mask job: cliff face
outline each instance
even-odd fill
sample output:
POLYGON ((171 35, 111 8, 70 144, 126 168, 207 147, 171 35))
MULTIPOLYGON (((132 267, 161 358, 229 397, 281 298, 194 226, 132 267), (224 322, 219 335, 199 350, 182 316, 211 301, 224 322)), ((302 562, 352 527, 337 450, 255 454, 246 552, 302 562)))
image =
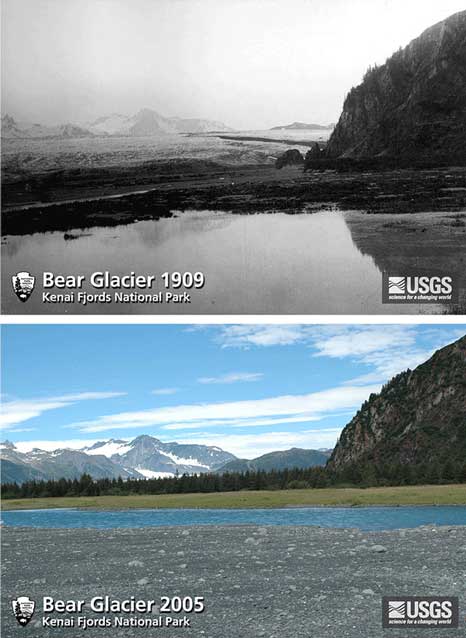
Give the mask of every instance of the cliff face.
POLYGON ((432 358, 412 371, 403 372, 390 381, 377 396, 373 394, 344 429, 328 463, 329 468, 337 471, 353 464, 369 462, 378 465, 385 463, 419 463, 444 462, 448 460, 465 462, 466 457, 466 337, 436 352, 432 358))
POLYGON ((431 27, 406 47, 396 53, 382 66, 369 70, 359 86, 351 90, 345 101, 342 114, 327 146, 327 156, 356 158, 382 156, 398 156, 418 158, 466 159, 466 11, 462 11, 431 27))

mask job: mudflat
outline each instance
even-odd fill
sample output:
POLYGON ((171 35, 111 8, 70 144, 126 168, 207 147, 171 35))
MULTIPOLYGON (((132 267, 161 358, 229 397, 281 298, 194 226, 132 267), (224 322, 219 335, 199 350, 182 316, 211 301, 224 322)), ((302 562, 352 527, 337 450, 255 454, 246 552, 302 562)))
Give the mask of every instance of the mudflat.
POLYGON ((434 211, 456 212, 466 210, 466 168, 410 169, 350 172, 322 171, 302 172, 302 168, 289 167, 279 170, 269 165, 221 166, 212 162, 186 161, 169 163, 155 162, 136 167, 69 170, 8 181, 3 185, 3 234, 21 235, 54 230, 66 231, 99 226, 111 226, 172 216, 174 210, 216 210, 245 213, 285 211, 290 213, 327 208, 332 204, 343 210, 359 210, 371 213, 391 213, 395 214, 434 211))
MULTIPOLYGON (((11 600, 22 594, 36 601, 36 611, 27 630, 30 635, 78 638, 84 636, 202 636, 208 638, 379 638, 386 634, 382 628, 381 601, 383 595, 459 596, 460 605, 460 626, 447 632, 451 638, 464 637, 466 605, 466 527, 425 527, 384 532, 367 532, 311 527, 200 526, 109 530, 75 529, 4 528, 2 536, 3 567, 2 636, 12 638, 18 635, 18 626, 11 609, 11 600), (204 596, 205 612, 198 614, 160 614, 190 619, 190 628, 91 628, 46 628, 42 624, 42 596, 49 596, 55 599, 90 601, 93 596, 108 596, 115 600, 137 599, 158 601, 152 613, 133 615, 138 618, 158 618, 160 613, 158 602, 162 596, 204 596)), ((389 629, 391 638, 410 636, 413 630, 389 629)), ((97 618, 103 616, 87 610, 85 605, 80 616, 97 618)), ((62 614, 47 614, 52 618, 66 617, 62 614)), ((111 621, 118 614, 107 613, 111 621)))

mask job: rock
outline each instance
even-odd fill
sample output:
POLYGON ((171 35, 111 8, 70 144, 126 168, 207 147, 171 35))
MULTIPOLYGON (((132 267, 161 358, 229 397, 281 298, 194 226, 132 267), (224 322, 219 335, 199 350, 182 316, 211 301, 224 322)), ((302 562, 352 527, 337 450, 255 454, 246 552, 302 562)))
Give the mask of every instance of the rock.
POLYGON ((246 544, 257 545, 259 545, 260 541, 259 539, 256 539, 252 537, 248 537, 245 541, 246 544))
MULTIPOLYGON (((328 462, 328 470, 339 472, 365 464, 369 471, 368 480, 372 480, 370 473, 383 457, 385 465, 394 463, 407 480, 420 464, 432 465, 432 472, 436 469, 437 464, 447 459, 453 464, 464 462, 464 448, 458 443, 464 440, 464 419, 457 416, 465 414, 466 396, 466 336, 461 338, 434 353, 430 359, 413 370, 402 372, 386 383, 378 394, 373 393, 343 430, 328 462)), ((439 528, 429 526, 429 530, 433 532, 439 528)))
POLYGON ((320 147, 318 143, 317 142, 313 142, 311 147, 309 151, 307 151, 305 158, 306 162, 307 160, 320 159, 322 156, 322 152, 320 147))
POLYGON ((313 161, 318 160, 322 158, 324 154, 321 149, 317 142, 313 142, 313 143, 310 149, 306 154, 304 164, 304 173, 308 170, 312 169, 313 161))
POLYGON ((345 157, 353 158, 376 157, 441 158, 448 161, 460 160, 466 158, 466 129, 465 125, 466 95, 464 80, 464 66, 466 58, 466 11, 462 11, 429 28, 405 48, 398 51, 381 66, 369 69, 360 85, 350 91, 344 103, 342 115, 327 145, 326 154, 330 158, 345 157))
POLYGON ((375 595, 375 592, 371 589, 364 589, 362 592, 363 595, 375 595))
POLYGON ((282 155, 278 157, 275 163, 275 168, 280 169, 286 166, 298 166, 304 164, 304 158, 300 151, 296 149, 291 149, 286 151, 282 155))
POLYGON ((137 584, 142 586, 148 584, 149 580, 148 578, 142 578, 137 581, 137 584))
POLYGON ((377 545, 373 545, 370 547, 370 551, 374 553, 383 553, 387 551, 387 549, 385 546, 375 544, 377 545))

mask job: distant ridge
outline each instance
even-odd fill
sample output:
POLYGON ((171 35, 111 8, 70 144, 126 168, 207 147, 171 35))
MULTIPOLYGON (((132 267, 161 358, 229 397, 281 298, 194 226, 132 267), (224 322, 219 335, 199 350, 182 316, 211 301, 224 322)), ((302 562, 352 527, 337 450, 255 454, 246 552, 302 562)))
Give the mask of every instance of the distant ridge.
POLYGON ((286 125, 272 127, 270 130, 328 130, 334 128, 334 124, 324 125, 309 123, 297 122, 293 122, 293 123, 286 125))
POLYGON ((174 442, 164 443, 152 436, 142 435, 130 441, 114 439, 100 441, 90 446, 79 449, 59 449, 51 451, 35 449, 23 454, 11 442, 5 441, 0 446, 0 451, 2 470, 2 482, 22 482, 31 478, 43 479, 78 478, 84 471, 94 478, 155 478, 159 476, 172 476, 184 474, 203 473, 211 471, 231 460, 235 459, 234 455, 212 446, 181 444, 174 442))
POLYGON ((144 108, 134 115, 128 116, 116 113, 100 117, 91 122, 79 125, 69 123, 64 125, 48 126, 23 122, 18 122, 8 114, 2 117, 2 139, 68 138, 105 137, 109 136, 122 137, 146 137, 172 135, 187 133, 203 133, 212 131, 229 132, 234 130, 220 122, 197 118, 192 118, 164 117, 152 109, 144 108))
POLYGON ((279 470, 297 468, 303 469, 316 466, 324 466, 332 450, 315 450, 296 448, 292 448, 288 450, 268 453, 251 460, 243 459, 235 459, 229 462, 218 469, 218 473, 232 472, 263 471, 279 470))
POLYGON ((35 449, 25 453, 19 451, 13 443, 5 440, 0 446, 0 452, 2 472, 2 483, 9 482, 21 483, 30 479, 44 480, 65 478, 70 479, 79 478, 84 471, 94 478, 152 478, 191 474, 200 474, 212 472, 240 472, 262 470, 266 471, 299 468, 307 468, 325 464, 332 450, 310 450, 297 448, 269 453, 251 460, 240 459, 218 447, 195 444, 182 444, 175 442, 163 442, 152 436, 141 435, 132 440, 114 439, 103 440, 79 449, 58 449, 51 451, 35 449))

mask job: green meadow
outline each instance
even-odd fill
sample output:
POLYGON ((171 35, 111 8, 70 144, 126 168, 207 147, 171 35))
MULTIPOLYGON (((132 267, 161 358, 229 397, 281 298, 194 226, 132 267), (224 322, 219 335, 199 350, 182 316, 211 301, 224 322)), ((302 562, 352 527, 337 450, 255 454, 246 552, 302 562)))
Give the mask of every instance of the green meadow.
POLYGON ((447 485, 406 486, 398 487, 303 489, 268 491, 250 491, 161 495, 144 495, 46 498, 2 500, 3 510, 34 509, 75 507, 106 510, 140 508, 267 508, 319 506, 363 506, 446 505, 466 505, 466 484, 447 485))

